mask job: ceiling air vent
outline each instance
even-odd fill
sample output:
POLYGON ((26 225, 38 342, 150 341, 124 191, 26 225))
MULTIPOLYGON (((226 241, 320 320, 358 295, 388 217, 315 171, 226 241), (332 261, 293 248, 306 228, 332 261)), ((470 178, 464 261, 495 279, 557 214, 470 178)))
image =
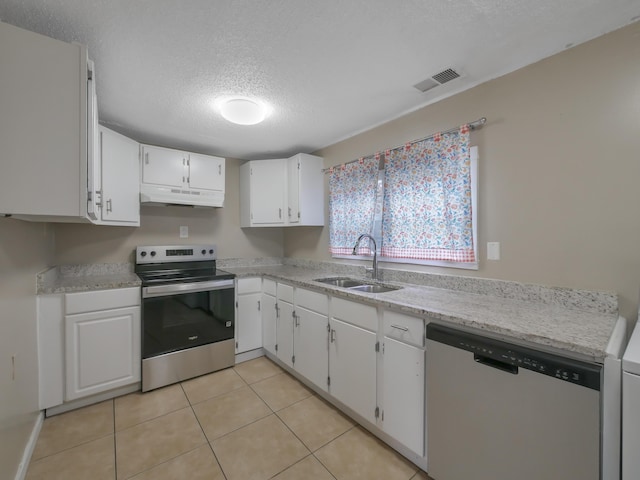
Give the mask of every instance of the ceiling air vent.
POLYGON ((423 93, 435 87, 448 82, 456 78, 460 78, 460 74, 459 74, 451 68, 445 70, 434 75, 430 78, 429 78, 413 86, 423 93))
POLYGON ((461 76, 457 72, 450 68, 432 76, 432 79, 436 81, 441 84, 446 83, 461 76))

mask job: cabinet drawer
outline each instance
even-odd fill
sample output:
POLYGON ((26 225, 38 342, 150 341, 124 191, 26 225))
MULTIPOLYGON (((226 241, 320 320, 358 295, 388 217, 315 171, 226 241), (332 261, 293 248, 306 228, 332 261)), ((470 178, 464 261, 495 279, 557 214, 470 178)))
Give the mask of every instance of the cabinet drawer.
POLYGON ((237 294, 258 293, 262 291, 262 281, 260 277, 256 277, 254 278, 242 278, 238 279, 237 284, 237 294))
POLYGON ((277 290, 277 295, 278 299, 289 303, 293 304, 293 287, 289 285, 278 283, 277 290))
POLYGON ((328 296, 326 295, 304 289, 297 288, 295 292, 296 306, 304 308, 324 315, 328 315, 328 296))
POLYGON ((332 317, 374 332, 378 330, 378 320, 376 307, 334 297, 331 303, 331 313, 332 317))
POLYGON ((423 319, 391 311, 384 311, 383 316, 384 335, 402 342, 420 347, 424 347, 425 333, 425 323, 423 319))
POLYGON ((132 287, 131 288, 113 289, 65 294, 65 314, 73 314, 133 306, 140 305, 140 301, 141 291, 139 287, 132 287))

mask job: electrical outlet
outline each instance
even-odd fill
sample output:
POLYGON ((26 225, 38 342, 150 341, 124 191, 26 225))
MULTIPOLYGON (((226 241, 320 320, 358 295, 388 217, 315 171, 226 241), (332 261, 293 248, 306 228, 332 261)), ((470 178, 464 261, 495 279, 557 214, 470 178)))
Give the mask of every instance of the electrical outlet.
POLYGON ((488 242, 487 245, 487 259, 490 260, 500 260, 500 243, 498 242, 488 242))
POLYGON ((180 226, 179 234, 180 238, 188 238, 189 235, 188 230, 188 226, 180 226))

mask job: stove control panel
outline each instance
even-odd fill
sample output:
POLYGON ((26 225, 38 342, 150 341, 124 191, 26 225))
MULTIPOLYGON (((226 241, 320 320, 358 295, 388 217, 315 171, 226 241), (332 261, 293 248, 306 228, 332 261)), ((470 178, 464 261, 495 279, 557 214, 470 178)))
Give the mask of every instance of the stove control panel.
POLYGON ((140 246, 136 248, 136 264, 153 263, 160 263, 213 260, 216 260, 216 245, 209 245, 157 246, 140 246))

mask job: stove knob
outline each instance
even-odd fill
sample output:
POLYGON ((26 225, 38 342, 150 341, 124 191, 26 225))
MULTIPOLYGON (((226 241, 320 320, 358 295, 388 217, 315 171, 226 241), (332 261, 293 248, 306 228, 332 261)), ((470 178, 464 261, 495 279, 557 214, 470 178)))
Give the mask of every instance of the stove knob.
POLYGON ((156 254, 156 253, 155 251, 151 251, 150 254, 153 258, 156 254))
POLYGON ((202 255, 205 255, 206 254, 206 250, 204 249, 201 251, 202 255))
POLYGON ((214 252, 213 248, 212 250, 211 248, 209 251, 209 254, 213 254, 214 252))
POLYGON ((145 257, 147 254, 147 252, 145 251, 143 251, 140 253, 141 257, 145 257))

